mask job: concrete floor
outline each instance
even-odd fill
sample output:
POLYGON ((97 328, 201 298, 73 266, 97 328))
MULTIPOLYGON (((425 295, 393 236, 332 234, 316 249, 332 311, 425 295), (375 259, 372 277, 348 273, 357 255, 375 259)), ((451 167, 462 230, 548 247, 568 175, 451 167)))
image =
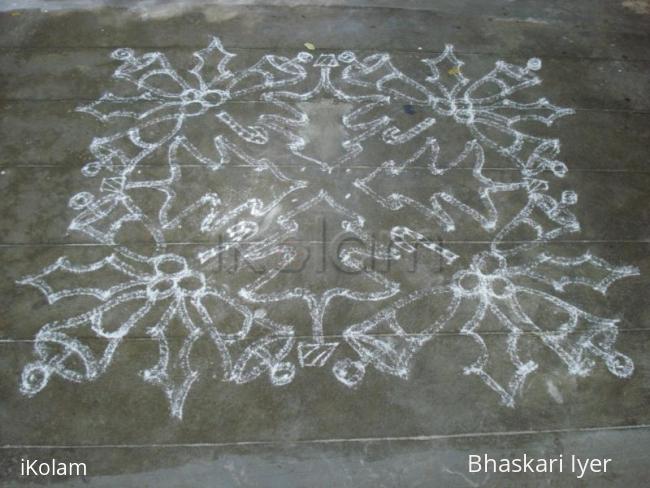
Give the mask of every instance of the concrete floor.
POLYGON ((0 382, 0 474, 3 486, 340 486, 648 486, 650 437, 650 288, 648 148, 650 144, 649 40, 650 6, 647 1, 370 1, 338 2, 126 2, 0 2, 0 382), (575 456, 613 459, 606 473, 523 474, 469 473, 468 455, 485 453, 494 458, 575 456), (87 463, 87 477, 21 477, 21 458, 87 463))

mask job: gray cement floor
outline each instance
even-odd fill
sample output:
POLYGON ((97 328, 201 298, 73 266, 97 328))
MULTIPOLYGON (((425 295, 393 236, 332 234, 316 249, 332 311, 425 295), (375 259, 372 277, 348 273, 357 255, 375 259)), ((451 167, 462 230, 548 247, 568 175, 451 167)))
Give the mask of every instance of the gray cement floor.
POLYGON ((650 6, 647 1, 357 1, 351 2, 100 2, 0 2, 0 467, 2 486, 352 486, 648 486, 650 437, 650 300, 648 148, 650 144, 650 6), (549 474, 469 473, 468 455, 485 453, 495 458, 572 456, 613 459, 606 473, 588 473, 579 481, 569 468, 549 474), (21 458, 87 463, 87 476, 21 476, 21 458))

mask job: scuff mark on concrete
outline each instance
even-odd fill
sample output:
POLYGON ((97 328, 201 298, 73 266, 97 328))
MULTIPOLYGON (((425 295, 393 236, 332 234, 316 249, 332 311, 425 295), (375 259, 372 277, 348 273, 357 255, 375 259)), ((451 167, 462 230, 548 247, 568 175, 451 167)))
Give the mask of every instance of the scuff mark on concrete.
POLYGON ((534 18, 532 17, 520 18, 502 17, 498 17, 493 20, 500 22, 520 23, 543 24, 548 24, 551 23, 543 19, 534 18))
POLYGON ((643 15, 650 14, 650 1, 646 0, 626 0, 622 2, 623 7, 633 11, 638 14, 643 15))
POLYGON ((564 402, 563 397, 556 385, 550 380, 546 381, 547 390, 550 396, 559 404, 563 404, 564 402))

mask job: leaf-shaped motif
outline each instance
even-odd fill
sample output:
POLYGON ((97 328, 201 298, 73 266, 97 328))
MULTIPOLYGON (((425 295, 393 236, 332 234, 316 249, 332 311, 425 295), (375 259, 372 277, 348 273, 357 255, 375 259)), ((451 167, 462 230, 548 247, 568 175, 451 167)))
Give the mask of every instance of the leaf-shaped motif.
POLYGON ((194 53, 194 57, 197 59, 196 63, 190 71, 198 78, 202 88, 208 88, 216 85, 224 81, 233 76, 233 73, 227 68, 230 61, 235 55, 227 51, 217 37, 213 37, 208 46, 194 53))
POLYGON ((161 112, 171 109, 177 109, 177 103, 171 102, 167 103, 149 92, 145 92, 136 96, 120 96, 110 93, 103 94, 98 101, 93 102, 87 105, 79 106, 75 111, 87 113, 94 116, 103 122, 108 122, 112 119, 117 118, 131 118, 139 120, 145 119, 154 114, 158 116, 162 115, 161 112))
POLYGON ((608 287, 616 281, 626 277, 639 275, 639 269, 632 266, 615 266, 587 252, 580 256, 571 258, 556 256, 543 252, 529 264, 516 269, 510 269, 513 275, 521 274, 551 285, 558 291, 565 291, 566 285, 580 285, 589 287, 603 294, 607 292, 608 287))
POLYGON ((146 278, 141 276, 135 268, 115 254, 111 254, 105 258, 90 264, 82 265, 75 265, 65 256, 60 257, 52 264, 44 268, 40 273, 22 278, 17 283, 23 285, 30 285, 39 289, 45 296, 49 303, 54 303, 62 298, 83 295, 90 295, 104 301, 120 293, 143 283, 146 278), (90 275, 89 284, 98 282, 104 283, 104 287, 88 286, 78 286, 71 288, 67 288, 67 283, 80 281, 74 277, 80 275, 90 275), (106 286, 107 279, 106 271, 117 271, 117 279, 118 283, 112 286, 106 286), (61 282, 61 287, 55 285, 51 282, 61 282))
POLYGON ((165 393, 170 403, 171 414, 178 419, 182 419, 184 403, 191 387, 198 377, 199 373, 193 369, 190 361, 193 345, 202 334, 202 330, 194 324, 183 301, 175 302, 165 311, 160 320, 149 332, 150 336, 158 342, 159 350, 159 359, 157 365, 142 372, 142 376, 147 382, 160 385, 165 393), (182 340, 169 337, 169 327, 173 320, 178 320, 187 333, 182 340))
POLYGON ((437 95, 447 99, 452 99, 456 97, 459 92, 469 81, 462 73, 462 67, 465 63, 460 60, 455 56, 453 45, 447 44, 443 53, 439 57, 422 60, 431 70, 432 74, 427 78, 427 82, 433 84, 437 89, 437 95))

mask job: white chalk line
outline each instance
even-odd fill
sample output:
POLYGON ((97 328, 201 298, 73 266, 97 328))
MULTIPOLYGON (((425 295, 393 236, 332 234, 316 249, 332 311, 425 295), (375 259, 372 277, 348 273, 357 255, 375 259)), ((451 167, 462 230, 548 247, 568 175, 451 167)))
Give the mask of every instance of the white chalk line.
POLYGON ((370 443, 393 442, 423 442, 452 439, 469 439, 491 437, 507 437, 590 433, 643 430, 650 429, 650 424, 638 424, 636 425, 609 426, 574 428, 484 432, 411 436, 364 437, 352 438, 333 438, 294 440, 245 441, 214 443, 163 443, 141 444, 97 444, 93 445, 83 444, 56 445, 48 444, 39 445, 35 444, 8 444, 0 446, 0 449, 125 449, 210 448, 257 446, 281 446, 321 444, 370 443))
MULTIPOLYGON (((572 173, 610 173, 649 174, 650 170, 639 169, 613 168, 577 168, 571 167, 572 173)), ((52 163, 7 163, 5 164, 0 164, 0 168, 19 170, 23 168, 38 169, 46 168, 51 169, 65 168, 67 164, 63 163, 54 164, 52 163)), ((510 168, 484 166, 482 170, 489 171, 511 173, 517 173, 521 170, 510 168)), ((346 167, 352 170, 363 170, 376 169, 378 166, 368 165, 348 165, 346 167)), ((178 165, 183 168, 204 168, 204 165, 188 163, 182 163, 178 165)), ((164 164, 157 165, 144 163, 137 166, 141 168, 159 168, 164 166, 164 164)), ((473 168, 461 168, 457 167, 450 169, 450 172, 471 172, 473 168)), ((422 165, 411 165, 410 169, 419 171, 428 169, 428 166, 422 165)), ((295 164, 276 164, 277 168, 282 169, 291 168, 295 167, 295 164)), ((231 168, 246 168, 246 165, 230 165, 231 168)))
MULTIPOLYGON (((88 97, 61 97, 53 98, 17 97, 0 97, 0 103, 49 103, 64 102, 76 104, 81 103, 89 103, 97 100, 96 98, 88 97)), ((630 109, 614 107, 585 107, 575 106, 571 109, 577 112, 584 112, 588 113, 593 112, 650 115, 650 109, 630 109)), ((259 103, 259 101, 252 100, 229 101, 229 104, 234 103, 259 103)))
MULTIPOLYGON (((398 334, 374 333, 368 333, 369 336, 376 337, 404 337, 425 338, 430 336, 427 334, 410 333, 398 334)), ((35 343, 36 339, 22 338, 0 338, 0 344, 5 343, 9 344, 16 343, 35 343)), ((155 342, 156 340, 149 337, 143 336, 132 335, 123 339, 123 343, 134 342, 155 342)), ((619 328, 619 334, 634 333, 650 333, 650 328, 619 328)), ((435 336, 442 337, 447 337, 464 336, 463 332, 445 331, 435 332, 435 336)), ((499 330, 482 330, 480 334, 490 336, 506 336, 510 333, 499 330)), ((341 339, 345 337, 341 334, 322 334, 323 340, 337 339, 341 339)), ((314 337, 310 335, 296 335, 294 336, 278 334, 275 336, 287 338, 292 337, 296 339, 308 339, 314 337)), ((73 336, 79 339, 94 341, 101 341, 102 339, 96 337, 84 335, 73 336)), ((185 339, 185 336, 169 334, 166 338, 177 340, 185 339)), ((522 336, 532 336, 536 333, 528 331, 521 331, 522 336)))
MULTIPOLYGON (((91 248, 96 247, 110 249, 117 246, 107 244, 92 242, 46 242, 40 243, 36 242, 14 243, 0 243, 0 248, 25 248, 30 247, 73 248, 77 247, 82 248, 86 247, 91 248)), ((555 240, 550 243, 553 245, 561 245, 606 244, 623 244, 644 245, 650 243, 650 239, 605 240, 601 239, 578 239, 574 240, 555 240)), ((167 241, 167 246, 207 246, 213 244, 213 241, 167 241)), ((471 245, 491 244, 493 241, 485 240, 445 240, 441 242, 447 244, 462 245, 466 244, 471 245)), ((533 240, 501 240, 500 242, 506 244, 534 244, 540 242, 533 240)), ((321 245, 329 243, 327 241, 303 241, 297 240, 292 242, 299 244, 321 245)), ((133 241, 128 243, 133 246, 146 246, 151 244, 151 242, 143 241, 133 241)), ((249 240, 247 243, 253 244, 265 242, 266 241, 249 240)), ((231 241, 223 240, 223 244, 237 241, 231 241)))

